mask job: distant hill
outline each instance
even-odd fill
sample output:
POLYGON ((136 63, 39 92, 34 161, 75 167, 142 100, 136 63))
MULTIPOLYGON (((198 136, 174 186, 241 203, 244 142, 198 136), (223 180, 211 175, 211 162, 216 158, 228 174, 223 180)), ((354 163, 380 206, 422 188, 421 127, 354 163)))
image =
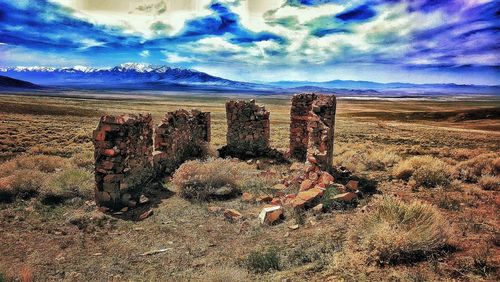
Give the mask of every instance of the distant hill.
POLYGON ((0 72, 14 78, 32 81, 41 85, 68 87, 112 89, 173 89, 180 90, 189 88, 212 89, 249 89, 247 90, 259 89, 259 85, 252 83, 238 82, 214 76, 194 70, 188 69, 173 68, 166 66, 158 66, 146 64, 132 63, 127 63, 111 68, 95 68, 80 66, 65 68, 41 67, 20 67, 0 68, 0 72))
POLYGON ((5 76, 0 76, 0 88, 13 88, 32 89, 40 89, 41 87, 37 85, 30 82, 25 81, 5 76))
POLYGON ((401 96, 427 94, 491 94, 500 95, 500 86, 463 85, 457 84, 433 84, 391 83, 380 83, 368 81, 334 80, 322 82, 300 81, 286 81, 253 83, 230 80, 191 69, 172 68, 168 66, 155 65, 136 63, 126 63, 115 67, 105 68, 96 68, 80 66, 60 68, 35 66, 31 67, 0 67, 0 73, 15 79, 29 81, 39 85, 64 88, 134 90, 192 91, 209 91, 241 93, 245 92, 266 93, 277 93, 290 94, 300 92, 314 92, 331 93, 341 96, 359 95, 364 96, 401 96))

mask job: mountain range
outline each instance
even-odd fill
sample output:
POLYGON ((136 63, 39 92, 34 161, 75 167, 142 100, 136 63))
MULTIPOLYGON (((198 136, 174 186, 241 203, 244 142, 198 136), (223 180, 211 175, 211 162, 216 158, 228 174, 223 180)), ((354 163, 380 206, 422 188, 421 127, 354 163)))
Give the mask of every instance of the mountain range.
POLYGON ((407 93, 455 93, 500 94, 500 86, 463 85, 455 84, 422 84, 400 83, 380 83, 367 81, 335 80, 323 82, 299 81, 286 81, 253 83, 236 81, 210 75, 206 73, 190 69, 173 68, 166 66, 159 66, 137 63, 126 63, 115 67, 105 68, 96 68, 80 66, 60 68, 48 67, 0 67, 0 74, 14 79, 21 80, 46 87, 62 88, 95 89, 149 90, 180 91, 230 91, 253 92, 286 93, 309 91, 332 93, 343 95, 374 95, 382 93, 396 94, 407 93))

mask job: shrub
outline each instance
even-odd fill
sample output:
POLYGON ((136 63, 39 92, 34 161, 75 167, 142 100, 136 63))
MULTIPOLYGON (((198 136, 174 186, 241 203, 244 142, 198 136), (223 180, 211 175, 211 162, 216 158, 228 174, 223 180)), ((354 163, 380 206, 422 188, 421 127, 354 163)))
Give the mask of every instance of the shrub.
POLYGON ((249 254, 246 260, 246 264, 249 269, 255 272, 259 273, 263 273, 272 270, 280 270, 280 259, 276 250, 270 249, 266 252, 262 252, 254 251, 249 254))
POLYGON ((83 151, 85 152, 76 153, 71 159, 72 163, 78 167, 85 168, 91 168, 94 164, 94 153, 91 151, 83 151))
POLYGON ((42 155, 22 155, 1 164, 0 167, 0 177, 2 177, 14 174, 17 171, 23 169, 36 170, 48 173, 53 172, 59 169, 67 168, 69 165, 68 159, 62 158, 62 157, 42 155))
POLYGON ((50 175, 46 182, 44 183, 40 192, 42 201, 46 203, 55 203, 78 197, 86 199, 91 197, 94 184, 93 174, 85 169, 69 169, 50 175))
POLYGON ((250 277, 248 272, 244 269, 232 267, 223 267, 219 268, 214 268, 207 271, 203 278, 203 281, 214 282, 242 282, 253 281, 250 277))
POLYGON ((454 171, 454 175, 458 178, 464 181, 471 182, 476 182, 484 175, 490 175, 497 176, 500 172, 500 154, 497 153, 481 154, 472 159, 458 163, 455 167, 454 171))
POLYGON ((35 195, 39 193, 42 186, 47 176, 46 174, 37 170, 27 169, 22 169, 15 172, 12 176, 11 183, 14 195, 19 196, 23 198, 27 198, 35 195))
POLYGON ((409 204, 393 198, 381 198, 374 201, 373 209, 366 214, 361 214, 357 221, 356 228, 351 230, 351 236, 362 249, 373 255, 376 260, 380 263, 393 263, 403 261, 411 261, 430 254, 437 251, 445 246, 448 238, 448 234, 446 230, 448 225, 439 213, 437 209, 430 205, 416 201, 409 204))
POLYGON ((407 180, 411 180, 418 187, 422 186, 425 187, 448 186, 450 182, 451 173, 448 165, 442 161, 434 157, 428 156, 416 156, 403 161, 396 166, 393 171, 394 176, 400 179, 407 180))
POLYGON ((205 161, 197 160, 189 161, 181 165, 176 171, 173 177, 172 183, 182 197, 190 199, 206 200, 215 195, 218 190, 222 188, 227 188, 230 192, 232 194, 239 192, 239 183, 238 181, 240 176, 239 171, 240 168, 238 164, 228 159, 209 159, 205 161))
POLYGON ((496 176, 484 175, 479 179, 478 183, 484 190, 499 191, 500 189, 500 176, 496 176))
POLYGON ((401 160, 401 157, 397 154, 389 150, 377 150, 369 153, 365 162, 365 165, 367 169, 374 170, 384 170, 389 167, 393 167, 396 164, 401 160))

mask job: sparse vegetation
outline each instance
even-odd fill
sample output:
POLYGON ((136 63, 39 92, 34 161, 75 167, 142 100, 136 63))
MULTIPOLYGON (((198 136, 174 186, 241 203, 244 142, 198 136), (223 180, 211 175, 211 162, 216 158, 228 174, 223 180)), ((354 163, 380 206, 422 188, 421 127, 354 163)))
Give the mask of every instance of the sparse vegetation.
POLYGON ((499 191, 500 189, 500 176, 482 175, 478 182, 478 183, 484 190, 499 191))
POLYGON ((455 169, 455 176, 460 179, 467 182, 477 182, 483 176, 495 176, 500 174, 500 154, 494 153, 489 153, 485 154, 482 154, 473 158, 469 160, 463 161, 456 165, 455 169))
POLYGON ((434 157, 428 156, 416 156, 400 162, 394 169, 393 173, 395 177, 405 180, 409 180, 416 187, 423 187, 432 188, 438 186, 446 187, 450 184, 451 176, 450 167, 444 162, 434 157))
MULTIPOLYGON (((233 280, 270 281, 288 279, 293 281, 312 280, 379 281, 498 280, 498 259, 493 251, 499 244, 496 193, 493 189, 497 175, 481 169, 474 180, 466 180, 457 173, 456 168, 473 159, 480 155, 493 155, 499 151, 498 121, 490 120, 467 122, 397 120, 389 123, 376 117, 360 117, 360 113, 369 111, 381 117, 395 110, 402 116, 409 112, 454 111, 458 108, 479 108, 499 102, 459 101, 453 103, 434 101, 409 102, 405 101, 357 101, 339 98, 335 135, 335 164, 353 168, 357 177, 377 180, 377 193, 399 196, 406 201, 420 200, 436 206, 450 224, 443 224, 444 230, 456 225, 460 232, 449 241, 460 251, 453 255, 431 251, 428 256, 411 254, 393 260, 404 259, 412 265, 379 265, 379 260, 363 246, 346 239, 345 232, 364 232, 357 220, 371 215, 375 203, 360 181, 364 196, 356 209, 341 210, 333 209, 318 215, 308 211, 292 212, 285 207, 285 222, 271 226, 262 226, 256 218, 264 204, 243 202, 240 198, 215 199, 207 205, 220 208, 217 213, 208 212, 206 203, 192 203, 159 187, 146 190, 149 203, 127 211, 105 215, 96 209, 92 201, 67 201, 57 205, 43 204, 43 191, 47 182, 52 181, 65 172, 78 170, 91 172, 93 167, 93 147, 89 137, 101 113, 151 112, 156 123, 168 111, 193 108, 211 112, 212 122, 211 144, 218 148, 225 144, 226 122, 224 103, 228 98, 215 95, 178 96, 174 95, 154 96, 143 99, 102 94, 96 99, 0 95, 0 227, 0 271, 8 281, 20 278, 20 271, 26 263, 34 272, 35 280, 95 281, 100 280, 120 281, 124 280, 145 281, 233 280), (398 164, 415 156, 434 157, 452 168, 451 184, 445 189, 413 189, 408 183, 391 179, 390 175, 398 164), (32 170, 42 178, 35 198, 25 199, 13 192, 13 171, 32 170), (253 271, 246 263, 251 251, 265 255, 268 246, 274 246, 280 270, 253 271), (224 220, 223 211, 230 208, 239 211, 244 218, 234 222, 224 220), (150 207, 155 214, 142 221, 130 221, 150 207), (42 169, 36 162, 28 160, 18 166, 16 159, 37 158, 50 164, 42 169), (139 254, 162 248, 169 249, 164 253, 144 257, 139 254), (12 197, 9 202, 3 202, 2 190, 12 197), (481 250, 485 247, 492 248, 490 255, 481 250), (59 109, 72 108, 61 115, 59 109)), ((250 165, 240 161, 229 161, 232 167, 238 167, 236 182, 240 190, 256 195, 273 191, 270 187, 285 176, 292 178, 303 173, 289 171, 290 166, 259 162, 254 158, 250 165)), ((289 141, 289 98, 263 96, 258 98, 271 113, 271 142, 273 147, 286 151, 289 141)), ((282 192, 287 194, 296 192, 299 184, 293 183, 282 192)), ((391 236, 398 245, 404 239, 391 236)), ((494 158, 489 167, 499 167, 494 158)))
POLYGON ((258 273, 262 273, 273 270, 280 270, 280 258, 278 254, 277 250, 271 248, 264 252, 252 251, 246 259, 246 265, 250 270, 258 273))
POLYGON ((431 254, 446 246, 448 238, 449 226, 439 213, 439 211, 430 205, 417 201, 408 204, 400 200, 392 198, 384 198, 376 200, 373 204, 373 209, 366 214, 362 214, 358 220, 357 224, 350 232, 353 239, 359 247, 368 252, 371 258, 382 264, 387 263, 394 263, 404 261, 414 261, 431 254))
POLYGON ((247 282, 252 281, 248 272, 244 269, 233 267, 224 266, 226 267, 215 268, 209 269, 205 274, 202 281, 215 282, 247 282))
POLYGON ((91 198, 93 192, 94 182, 93 174, 87 170, 83 169, 69 169, 50 175, 43 185, 40 193, 42 200, 46 203, 58 203, 68 199, 77 198, 87 199, 91 198))
POLYGON ((174 174, 172 182, 180 196, 190 199, 206 200, 215 195, 222 189, 227 191, 220 195, 234 194, 240 192, 240 173, 241 165, 228 159, 209 159, 205 161, 195 160, 186 162, 179 167, 174 174))

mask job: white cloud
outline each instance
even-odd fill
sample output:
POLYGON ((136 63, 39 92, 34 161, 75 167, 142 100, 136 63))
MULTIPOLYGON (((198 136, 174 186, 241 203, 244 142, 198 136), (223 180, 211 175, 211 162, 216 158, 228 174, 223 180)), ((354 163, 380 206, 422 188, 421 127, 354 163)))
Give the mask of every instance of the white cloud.
POLYGON ((82 39, 78 41, 83 45, 80 49, 84 50, 89 48, 96 47, 104 46, 107 43, 103 42, 100 42, 93 39, 89 39, 85 38, 86 39, 82 39))
POLYGON ((140 51, 139 55, 144 58, 148 57, 150 56, 150 52, 149 50, 145 50, 141 52, 140 51))
POLYGON ((193 62, 194 60, 193 58, 182 56, 176 53, 168 53, 165 51, 163 52, 162 52, 165 56, 165 62, 174 64, 179 63, 184 63, 193 62))

